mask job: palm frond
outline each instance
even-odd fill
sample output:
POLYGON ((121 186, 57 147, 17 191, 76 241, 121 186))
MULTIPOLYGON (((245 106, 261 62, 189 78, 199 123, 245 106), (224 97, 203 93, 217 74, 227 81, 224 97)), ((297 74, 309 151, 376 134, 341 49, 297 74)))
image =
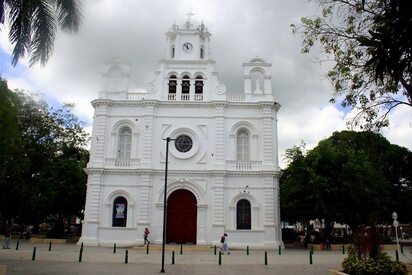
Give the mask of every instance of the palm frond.
POLYGON ((3 24, 4 22, 5 17, 6 1, 4 0, 0 0, 0 24, 3 24))
POLYGON ((20 57, 24 57, 26 53, 29 49, 31 41, 30 32, 31 34, 31 23, 33 8, 33 2, 29 1, 14 1, 10 6, 10 13, 9 11, 10 25, 9 38, 10 42, 15 44, 12 55, 12 63, 14 67, 16 65, 20 57))
POLYGON ((44 0, 42 1, 38 1, 36 8, 33 14, 32 27, 32 42, 30 46, 30 66, 34 65, 34 64, 40 62, 44 66, 47 62, 53 49, 53 45, 55 36, 56 28, 55 11, 51 2, 44 0))
POLYGON ((58 13, 58 18, 59 26, 65 31, 72 31, 77 32, 79 28, 79 27, 82 17, 80 9, 81 7, 81 1, 79 0, 56 0, 56 2, 58 13))

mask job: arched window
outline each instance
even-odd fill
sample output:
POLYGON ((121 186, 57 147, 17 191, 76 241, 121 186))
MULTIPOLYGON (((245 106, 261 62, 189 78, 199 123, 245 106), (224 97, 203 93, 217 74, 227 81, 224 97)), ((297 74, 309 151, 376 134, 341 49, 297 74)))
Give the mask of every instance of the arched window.
POLYGON ((171 58, 173 59, 175 56, 175 47, 176 46, 172 45, 171 50, 171 58))
POLYGON ((182 94, 189 94, 190 90, 190 77, 188 75, 184 75, 182 78, 182 94))
POLYGON ((176 94, 177 79, 176 75, 171 75, 169 78, 169 84, 168 82, 169 90, 169 94, 176 94))
POLYGON ((250 160, 249 155, 249 133, 247 130, 243 129, 242 129, 238 131, 237 136, 237 160, 242 161, 248 161, 250 160))
POLYGON ((203 59, 204 59, 204 48, 205 47, 201 46, 200 51, 200 58, 203 59))
POLYGON ((120 131, 119 139, 118 156, 116 156, 120 159, 130 159, 131 153, 131 147, 132 133, 130 128, 128 127, 122 127, 120 131))
POLYGON ((251 229, 251 205, 249 201, 245 199, 240 199, 242 200, 239 200, 236 206, 236 211, 237 215, 236 220, 237 218, 237 229, 251 229))
POLYGON ((197 77, 196 75, 195 86, 195 93, 198 94, 202 94, 203 92, 203 80, 202 76, 198 75, 197 77))
POLYGON ((123 197, 120 196, 115 199, 113 203, 113 207, 112 224, 113 227, 126 227, 127 217, 127 200, 123 197))

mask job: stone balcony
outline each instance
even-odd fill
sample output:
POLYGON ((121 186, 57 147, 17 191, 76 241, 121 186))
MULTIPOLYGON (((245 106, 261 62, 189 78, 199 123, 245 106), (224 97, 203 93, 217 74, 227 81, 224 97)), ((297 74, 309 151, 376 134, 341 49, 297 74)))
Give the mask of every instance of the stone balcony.
POLYGON ((111 168, 130 169, 135 169, 139 168, 140 164, 140 159, 131 159, 113 158, 106 158, 105 161, 105 168, 111 168))
POLYGON ((226 163, 226 169, 228 170, 247 171, 256 171, 261 169, 262 167, 262 161, 245 161, 231 160, 227 160, 226 163))

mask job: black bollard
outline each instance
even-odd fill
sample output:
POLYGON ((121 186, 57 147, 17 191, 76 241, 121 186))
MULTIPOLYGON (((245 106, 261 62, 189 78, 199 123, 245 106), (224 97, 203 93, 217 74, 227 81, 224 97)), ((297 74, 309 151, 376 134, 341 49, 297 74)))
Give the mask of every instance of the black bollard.
POLYGON ((175 251, 172 251, 172 265, 176 264, 175 263, 175 251))
POLYGON ((49 245, 48 251, 51 251, 52 243, 50 240, 49 245))
POLYGON ((269 265, 268 264, 267 251, 265 251, 265 265, 269 265))
POLYGON ((126 250, 125 253, 125 264, 129 263, 128 262, 128 250, 126 250))
POLYGON ((400 249, 402 254, 404 253, 403 249, 403 245, 400 245, 400 249))
POLYGON ((32 261, 35 261, 36 255, 36 247, 33 248, 32 261))
POLYGON ((79 257, 78 261, 81 262, 82 262, 82 256, 83 250, 84 249, 80 248, 79 253, 79 257))
POLYGON ((313 264, 313 260, 312 257, 313 253, 311 250, 309 253, 309 259, 311 266, 313 264))
POLYGON ((219 259, 218 264, 221 265, 222 265, 222 257, 221 256, 222 254, 219 250, 219 259))
POLYGON ((217 248, 215 244, 214 249, 214 254, 215 256, 217 252, 217 248))
POLYGON ((146 249, 146 254, 149 254, 149 244, 147 244, 146 249))
POLYGON ((345 254, 345 247, 343 243, 342 248, 342 254, 345 254))
POLYGON ((278 249, 278 255, 281 255, 281 246, 279 244, 278 249))
POLYGON ((247 255, 249 255, 249 246, 247 246, 247 255))
POLYGON ((397 249, 396 252, 396 262, 399 262, 399 254, 397 249))
POLYGON ((19 240, 17 240, 16 246, 16 250, 19 250, 19 240))
POLYGON ((114 243, 113 252, 114 253, 116 253, 116 243, 114 243))
POLYGON ((183 253, 183 245, 181 243, 180 251, 180 255, 184 254, 183 253))

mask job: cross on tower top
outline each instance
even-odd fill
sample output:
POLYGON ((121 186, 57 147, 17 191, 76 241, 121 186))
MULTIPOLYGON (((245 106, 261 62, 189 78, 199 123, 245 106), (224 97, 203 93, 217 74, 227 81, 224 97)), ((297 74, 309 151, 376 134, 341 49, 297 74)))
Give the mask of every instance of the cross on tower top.
POLYGON ((187 22, 191 23, 191 16, 195 15, 194 14, 192 11, 190 5, 189 7, 189 12, 187 13, 188 17, 188 18, 187 22))

